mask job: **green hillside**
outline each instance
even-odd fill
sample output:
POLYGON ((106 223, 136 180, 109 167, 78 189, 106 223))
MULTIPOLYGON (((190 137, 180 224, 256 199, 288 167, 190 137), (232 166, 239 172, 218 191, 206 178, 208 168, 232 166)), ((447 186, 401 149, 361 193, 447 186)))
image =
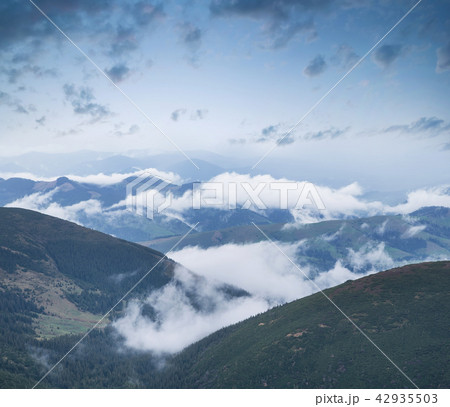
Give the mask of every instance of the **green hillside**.
MULTIPOLYGON (((173 360, 170 367, 157 385, 164 386, 206 388, 407 388, 414 387, 320 292, 313 295, 274 309, 245 321, 217 332, 186 349, 173 360)), ((412 265, 383 272, 340 285, 325 292, 420 388, 449 388, 450 381, 450 261, 412 265)))
MULTIPOLYGON (((174 357, 154 358, 150 352, 125 351, 111 329, 93 332, 83 343, 83 348, 75 351, 42 383, 42 387, 65 388, 250 388, 415 388, 325 297, 318 293, 279 307, 219 331, 192 345, 174 357)), ((450 381, 450 261, 411 265, 383 272, 343 284, 324 291, 420 388, 449 388, 450 381)), ((59 356, 77 340, 73 337, 61 337, 42 343, 41 351, 48 354, 50 363, 56 363, 59 356)))
MULTIPOLYGON (((0 360, 0 387, 20 387, 33 381, 30 377, 36 377, 40 369, 30 354, 30 343, 66 335, 77 335, 85 332, 96 323, 105 312, 152 267, 159 263, 141 284, 133 292, 133 296, 138 296, 160 287, 171 280, 175 263, 165 258, 163 254, 136 244, 127 242, 59 219, 31 211, 13 208, 0 208, 0 347, 2 356, 0 360)), ((116 312, 122 309, 118 306, 116 312)))

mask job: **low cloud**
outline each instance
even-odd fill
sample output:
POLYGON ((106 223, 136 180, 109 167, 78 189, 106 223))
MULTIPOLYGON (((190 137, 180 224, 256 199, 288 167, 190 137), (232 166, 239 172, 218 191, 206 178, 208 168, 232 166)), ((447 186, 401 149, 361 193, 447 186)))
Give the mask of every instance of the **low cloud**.
POLYGON ((68 206, 62 206, 56 202, 52 202, 53 195, 58 192, 59 188, 56 188, 51 191, 46 193, 35 193, 31 194, 5 205, 5 207, 17 207, 36 211, 62 219, 81 224, 79 219, 81 215, 91 216, 95 214, 101 214, 103 211, 102 205, 98 200, 92 199, 84 201, 68 206))
POLYGON ((385 252, 385 242, 376 243, 370 242, 356 251, 350 248, 348 256, 348 260, 352 270, 358 272, 371 273, 387 269, 392 268, 395 264, 391 257, 385 252))
POLYGON ((417 225, 415 226, 411 226, 408 230, 403 233, 401 237, 405 239, 411 238, 415 236, 426 229, 426 226, 424 225, 417 225))
MULTIPOLYGON (((134 301, 127 308, 125 316, 114 323, 114 326, 123 337, 126 345, 134 349, 151 351, 157 354, 175 353, 194 342, 223 327, 235 323, 280 304, 304 297, 318 291, 373 272, 378 271, 393 263, 385 252, 383 245, 369 247, 350 253, 350 263, 365 273, 359 274, 342 265, 340 260, 331 269, 317 273, 305 268, 301 271, 292 265, 282 253, 269 242, 265 242, 243 245, 228 244, 223 246, 206 249, 191 247, 172 253, 170 257, 184 265, 203 279, 199 280, 180 266, 176 272, 175 281, 167 286, 150 294, 144 301, 134 301), (227 296, 218 288, 224 285, 232 286, 246 291, 250 295, 242 297, 227 296), (144 308, 151 308, 151 316, 145 316, 144 308), (312 276, 311 282, 306 276, 312 276), (191 302, 194 295, 195 303, 191 302)), ((280 244, 281 249, 294 260, 301 243, 293 244, 280 244)))

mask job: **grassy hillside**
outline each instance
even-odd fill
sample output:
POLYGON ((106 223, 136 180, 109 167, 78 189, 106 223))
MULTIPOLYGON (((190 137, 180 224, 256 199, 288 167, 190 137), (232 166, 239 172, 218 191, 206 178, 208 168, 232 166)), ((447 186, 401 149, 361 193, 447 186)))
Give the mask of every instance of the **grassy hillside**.
MULTIPOLYGON (((167 283, 172 277, 175 264, 156 251, 131 243, 52 217, 31 211, 13 208, 0 208, 0 348, 2 352, 0 363, 0 387, 21 386, 32 381, 31 377, 40 371, 31 355, 30 345, 35 339, 42 340, 65 335, 74 335, 84 333, 97 322, 136 281, 161 260, 159 264, 133 292, 133 296, 138 296, 167 283)), ((120 305, 116 310, 120 312, 120 305)))
MULTIPOLYGON (((41 386, 54 387, 189 388, 413 388, 413 386, 320 292, 313 295, 279 307, 219 331, 192 345, 174 357, 165 359, 163 363, 148 352, 125 351, 112 330, 94 331, 83 343, 83 347, 72 353, 41 386)), ((324 292, 421 388, 448 388, 450 384, 450 289, 450 261, 418 264, 390 270, 339 285, 324 292)), ((48 355, 51 364, 76 340, 72 337, 60 337, 42 344, 41 352, 48 355)))
MULTIPOLYGON (((157 386, 207 388, 365 388, 412 388, 411 384, 398 371, 320 292, 314 295, 274 309, 238 324, 217 332, 188 348, 175 358, 157 386)), ((450 381, 450 261, 418 264, 390 270, 340 285, 324 292, 420 387, 449 388, 450 381)))

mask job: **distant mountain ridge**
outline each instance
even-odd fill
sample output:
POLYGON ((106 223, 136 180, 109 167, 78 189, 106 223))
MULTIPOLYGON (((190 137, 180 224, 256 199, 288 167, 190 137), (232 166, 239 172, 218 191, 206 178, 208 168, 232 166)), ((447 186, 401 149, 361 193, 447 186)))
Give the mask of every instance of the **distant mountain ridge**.
MULTIPOLYGON (((379 244, 383 244, 383 250, 395 262, 407 263, 450 258, 450 209, 442 207, 427 207, 411 213, 407 216, 395 215, 387 215, 356 219, 333 220, 303 225, 295 225, 282 223, 258 225, 270 238, 277 242, 296 244, 303 242, 297 252, 297 261, 301 264, 315 267, 320 270, 325 271, 332 268, 338 260, 345 266, 352 269, 352 265, 346 262, 350 249, 355 252, 373 249, 379 244)), ((250 244, 265 241, 266 237, 251 224, 213 231, 206 231, 190 235, 179 244, 177 250, 194 246, 204 249, 230 244, 250 244)), ((178 237, 168 237, 141 243, 163 252, 173 245, 178 237)))

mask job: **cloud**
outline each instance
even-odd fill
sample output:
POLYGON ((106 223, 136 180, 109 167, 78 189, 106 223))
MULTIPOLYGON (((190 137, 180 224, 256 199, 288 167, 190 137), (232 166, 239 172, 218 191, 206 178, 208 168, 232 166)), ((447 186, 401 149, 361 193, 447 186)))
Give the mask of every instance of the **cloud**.
POLYGON ((193 120, 201 120, 205 119, 206 115, 208 114, 208 110, 206 109, 196 109, 196 110, 192 112, 190 117, 192 121, 193 120))
POLYGON ((436 71, 437 73, 441 73, 450 70, 450 42, 445 45, 437 49, 437 58, 436 71))
POLYGON ((256 141, 256 142, 260 143, 261 142, 265 142, 273 140, 279 138, 279 130, 281 126, 281 124, 278 124, 274 125, 270 125, 262 129, 260 134, 256 141))
POLYGON ((303 71, 304 74, 309 77, 314 77, 319 75, 324 72, 327 66, 327 65, 323 56, 319 55, 317 55, 314 59, 310 61, 303 71))
POLYGON ((338 48, 335 54, 331 58, 331 62, 345 69, 350 69, 360 58, 358 54, 354 50, 352 47, 346 44, 341 44, 338 48))
MULTIPOLYGON (((49 77, 56 77, 57 73, 55 69, 45 69, 39 66, 28 63, 17 67, 1 68, 0 72, 6 75, 8 79, 8 82, 12 84, 16 83, 18 79, 27 74, 33 74, 36 78, 49 77)), ((16 63, 21 62, 21 59, 17 59, 13 57, 12 61, 16 63)))
POLYGON ((108 107, 95 102, 95 98, 93 94, 93 90, 91 88, 82 86, 77 88, 71 84, 65 84, 63 88, 66 100, 70 102, 73 108, 75 114, 83 115, 87 115, 91 116, 94 121, 102 119, 111 115, 111 113, 108 107))
POLYGON ((230 18, 235 17, 242 17, 264 21, 261 27, 261 31, 266 39, 264 46, 265 48, 278 49, 285 46, 300 34, 307 35, 307 40, 311 41, 317 37, 317 33, 315 27, 312 17, 304 16, 308 13, 313 13, 327 10, 332 1, 330 0, 319 0, 315 1, 307 0, 300 0, 296 1, 286 0, 276 1, 265 0, 259 1, 237 0, 213 0, 210 4, 210 11, 213 16, 230 18))
POLYGON ((35 120, 35 122, 42 126, 44 125, 46 120, 46 116, 42 116, 41 118, 35 120))
MULTIPOLYGON (((205 119, 208 113, 208 109, 196 109, 190 112, 190 120, 201 120, 205 119)), ((179 108, 172 112, 170 116, 172 120, 176 122, 177 121, 183 116, 187 113, 187 109, 183 108, 179 108)))
POLYGON ((41 193, 39 192, 31 194, 7 204, 5 207, 17 207, 32 210, 80 224, 79 220, 81 215, 90 215, 99 214, 103 211, 101 203, 98 200, 92 199, 67 206, 62 206, 58 203, 52 202, 53 195, 59 191, 58 187, 46 193, 41 193))
POLYGON ((402 45, 396 44, 385 44, 376 49, 373 54, 373 59, 380 67, 385 68, 389 67, 401 54, 403 50, 402 45))
POLYGON ((182 108, 176 110, 171 113, 171 119, 174 121, 178 121, 179 118, 186 113, 186 109, 182 108))
POLYGON ((112 40, 112 44, 109 51, 109 55, 112 57, 120 57, 133 51, 138 48, 138 41, 136 32, 134 27, 128 27, 118 26, 112 40))
POLYGON ((409 193, 405 202, 401 204, 393 206, 387 206, 384 212, 388 213, 407 214, 417 210, 423 207, 432 206, 441 206, 450 208, 450 185, 442 185, 434 187, 419 189, 409 193))
POLYGON ((406 133, 422 133, 427 132, 432 135, 436 135, 444 131, 450 130, 450 125, 443 120, 436 117, 422 117, 416 121, 409 124, 398 125, 394 125, 384 130, 385 132, 400 131, 406 133))
POLYGON ((127 64, 116 64, 109 69, 105 69, 105 73, 115 82, 120 82, 124 80, 129 74, 130 70, 126 65, 127 64))
POLYGON ((310 132, 305 134, 302 138, 302 139, 307 140, 317 140, 334 139, 340 137, 346 133, 350 128, 348 127, 343 129, 332 128, 315 132, 310 132))
MULTIPOLYGON (((136 349, 150 351, 159 354, 175 353, 194 342, 223 327, 237 322, 275 306, 306 296, 318 291, 382 269, 387 265, 393 264, 382 245, 368 247, 356 252, 351 252, 349 262, 365 273, 355 273, 338 261, 332 269, 319 272, 303 268, 302 271, 292 265, 288 259, 270 242, 265 241, 257 243, 242 245, 229 244, 205 249, 191 247, 172 253, 170 257, 184 265, 199 277, 195 277, 184 268, 178 267, 175 273, 175 281, 159 290, 153 292, 143 301, 133 301, 126 309, 125 316, 116 321, 113 325, 125 341, 126 346, 136 349), (239 297, 227 296, 219 289, 225 285, 238 288, 247 292, 249 296, 239 297), (311 276, 314 284, 305 276, 311 276), (150 311, 145 317, 145 308, 150 311)), ((291 244, 280 243, 280 247, 290 258, 295 259, 296 253, 301 243, 291 244)))
POLYGON ((408 230, 403 233, 401 237, 404 239, 412 238, 413 237, 426 229, 426 225, 418 225, 414 226, 411 226, 408 230))
POLYGON ((153 23, 154 21, 162 19, 165 17, 164 7, 162 2, 158 4, 154 4, 148 1, 139 1, 132 5, 127 7, 131 12, 135 23, 139 26, 144 27, 149 25, 153 23))
POLYGON ((122 125, 121 124, 115 126, 116 130, 114 131, 114 135, 118 137, 122 137, 132 135, 137 133, 140 129, 140 127, 139 126, 135 124, 130 126, 127 130, 121 130, 122 125))
POLYGON ((385 234, 388 222, 387 218, 382 224, 377 227, 375 231, 379 236, 383 236, 385 234))
POLYGON ((286 0, 275 1, 267 0, 256 1, 242 0, 213 0, 210 4, 210 10, 213 15, 218 16, 243 16, 257 18, 265 17, 275 20, 286 20, 292 12, 298 11, 319 10, 327 8, 332 2, 331 0, 300 0, 296 1, 286 0))
POLYGON ((127 307, 125 317, 119 319, 113 323, 113 327, 124 337, 126 346, 140 350, 150 351, 159 355, 174 353, 219 329, 266 310, 267 306, 264 301, 252 298, 244 298, 228 299, 213 285, 205 281, 201 286, 193 287, 193 282, 199 282, 186 272, 184 276, 180 275, 183 269, 179 268, 176 271, 176 283, 168 284, 163 288, 149 295, 144 302, 133 301, 127 307), (143 312, 145 308, 150 309, 155 317, 151 318, 144 316, 143 312), (188 289, 196 298, 196 305, 187 293, 188 289))
POLYGON ((385 243, 383 242, 378 243, 370 242, 356 251, 351 248, 348 251, 348 259, 351 269, 356 272, 369 272, 371 273, 391 268, 395 265, 393 260, 385 251, 385 243))
POLYGON ((183 44, 187 46, 191 51, 197 51, 200 47, 202 39, 203 34, 202 30, 198 27, 189 22, 184 22, 180 24, 179 23, 178 27, 180 31, 180 38, 183 44))
POLYGON ((8 93, 1 91, 0 92, 0 106, 3 105, 7 106, 12 108, 14 112, 22 114, 29 114, 30 111, 35 111, 36 109, 34 105, 29 105, 25 107, 20 99, 11 97, 8 93))

